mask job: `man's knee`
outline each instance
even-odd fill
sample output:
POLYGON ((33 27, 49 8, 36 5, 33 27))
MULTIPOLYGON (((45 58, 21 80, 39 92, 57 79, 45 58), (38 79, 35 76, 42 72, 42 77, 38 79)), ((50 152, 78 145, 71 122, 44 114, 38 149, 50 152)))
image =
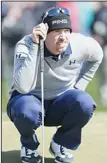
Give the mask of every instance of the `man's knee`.
POLYGON ((90 116, 93 111, 96 107, 96 104, 92 97, 86 92, 81 90, 75 89, 77 90, 73 89, 75 90, 70 90, 66 92, 64 98, 66 101, 66 102, 68 105, 67 107, 72 111, 77 108, 78 111, 81 110, 81 112, 85 114, 90 116))
MULTIPOLYGON (((37 98, 36 100, 32 100, 26 103, 26 104, 25 108, 24 106, 22 112, 24 116, 32 122, 33 122, 33 123, 35 127, 36 128, 40 126, 42 121, 42 116, 41 107, 41 103, 37 98)), ((32 98, 36 98, 34 97, 32 96, 32 98)))
POLYGON ((64 126, 62 127, 69 128, 73 126, 83 127, 88 122, 91 117, 96 106, 95 102, 94 101, 91 96, 87 93, 83 91, 79 90, 74 90, 71 92, 71 96, 68 97, 71 98, 71 102, 73 99, 73 103, 69 104, 69 110, 66 114, 63 119, 62 125, 64 126))
POLYGON ((92 115, 92 114, 96 107, 96 104, 92 97, 86 92, 83 91, 79 92, 79 93, 76 99, 77 105, 79 110, 80 108, 81 112, 85 115, 83 116, 87 116, 87 119, 89 116, 89 119, 92 115))
MULTIPOLYGON (((41 102, 33 96, 22 96, 15 101, 14 102, 11 106, 10 111, 11 109, 11 116, 14 122, 14 118, 16 119, 17 117, 17 120, 19 123, 18 118, 20 119, 21 116, 21 121, 23 120, 25 123, 25 118, 31 122, 32 122, 33 125, 34 123, 35 128, 39 127, 41 124, 42 119, 41 106, 41 102)), ((28 121, 27 122, 28 124, 28 121)))

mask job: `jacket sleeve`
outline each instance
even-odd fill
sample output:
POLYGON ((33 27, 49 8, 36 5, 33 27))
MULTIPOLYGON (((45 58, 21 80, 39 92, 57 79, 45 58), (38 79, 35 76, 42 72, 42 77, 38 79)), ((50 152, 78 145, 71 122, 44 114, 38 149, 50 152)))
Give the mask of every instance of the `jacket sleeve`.
POLYGON ((85 90, 89 83, 93 78, 98 68, 102 61, 103 57, 103 52, 101 47, 97 41, 92 38, 88 37, 87 37, 85 41, 85 45, 84 43, 85 49, 84 53, 85 55, 85 61, 83 63, 77 79, 76 82, 75 86, 74 87, 78 89, 85 90))
POLYGON ((23 40, 19 41, 16 46, 14 60, 14 66, 13 81, 15 89, 19 92, 23 94, 27 93, 34 89, 36 85, 37 75, 38 71, 39 57, 38 49, 38 45, 34 44, 32 40, 29 36, 26 36, 23 40))

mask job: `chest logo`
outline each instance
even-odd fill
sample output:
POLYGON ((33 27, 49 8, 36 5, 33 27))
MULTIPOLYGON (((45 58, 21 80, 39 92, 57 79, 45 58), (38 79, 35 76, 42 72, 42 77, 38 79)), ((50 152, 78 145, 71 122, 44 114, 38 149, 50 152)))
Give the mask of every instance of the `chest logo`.
POLYGON ((70 59, 69 64, 69 65, 77 63, 76 62, 76 60, 71 61, 70 59))
POLYGON ((17 58, 21 58, 21 54, 16 54, 16 58, 19 59, 17 58))

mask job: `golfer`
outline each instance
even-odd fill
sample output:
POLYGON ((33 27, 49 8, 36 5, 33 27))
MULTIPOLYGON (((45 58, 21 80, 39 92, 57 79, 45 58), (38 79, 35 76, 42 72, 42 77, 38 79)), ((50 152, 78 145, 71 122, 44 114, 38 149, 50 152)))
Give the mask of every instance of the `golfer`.
POLYGON ((42 125, 41 95, 41 79, 40 56, 40 48, 39 44, 40 36, 44 39, 44 111, 45 113, 44 118, 44 122, 45 126, 58 126, 56 133, 54 134, 50 143, 50 152, 54 155, 56 163, 73 163, 73 155, 67 150, 76 150, 81 143, 82 131, 83 127, 87 124, 92 116, 94 111, 96 107, 96 104, 92 97, 85 91, 86 88, 92 79, 99 66, 102 61, 103 56, 103 52, 98 42, 91 38, 83 35, 79 33, 72 33, 72 23, 70 19, 70 15, 69 11, 65 8, 55 6, 47 11, 42 18, 42 23, 33 28, 32 34, 26 36, 19 41, 16 45, 14 61, 13 84, 10 93, 10 98, 7 107, 7 113, 9 117, 14 124, 20 134, 21 148, 21 153, 20 155, 22 163, 38 163, 41 161, 41 157, 38 152, 39 142, 35 130, 42 125))

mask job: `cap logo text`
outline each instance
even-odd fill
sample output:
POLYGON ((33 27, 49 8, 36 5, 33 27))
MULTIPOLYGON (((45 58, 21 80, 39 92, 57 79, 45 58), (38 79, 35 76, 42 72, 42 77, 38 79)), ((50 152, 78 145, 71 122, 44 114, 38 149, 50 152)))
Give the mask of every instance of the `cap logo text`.
POLYGON ((64 24, 68 23, 67 19, 64 19, 60 20, 54 20, 52 21, 52 25, 57 24, 59 24, 66 23, 64 24))

